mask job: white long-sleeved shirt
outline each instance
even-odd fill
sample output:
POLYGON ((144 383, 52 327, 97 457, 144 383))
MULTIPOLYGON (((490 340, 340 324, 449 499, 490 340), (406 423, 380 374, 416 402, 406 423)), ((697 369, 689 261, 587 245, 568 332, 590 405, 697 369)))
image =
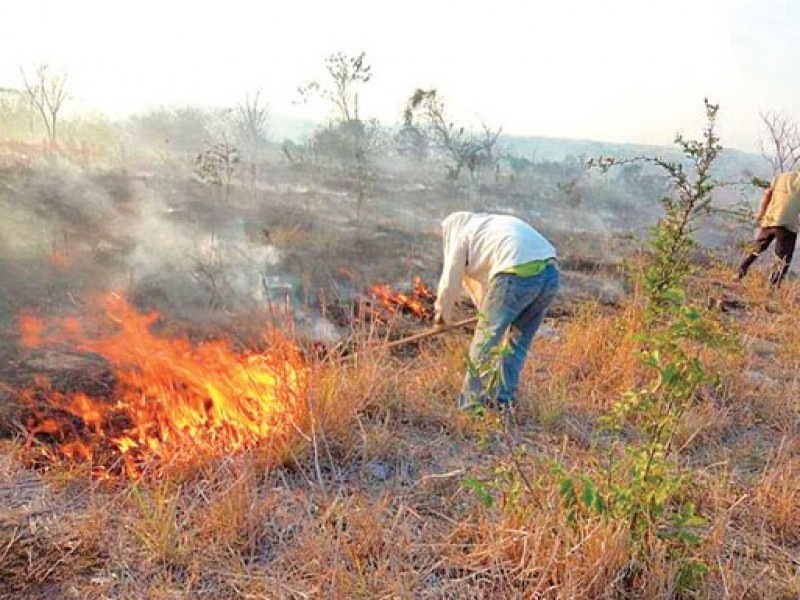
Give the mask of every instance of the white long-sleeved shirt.
POLYGON ((444 257, 443 271, 439 283, 435 309, 445 322, 451 322, 453 308, 461 286, 466 290, 476 307, 480 308, 490 280, 496 274, 531 261, 554 258, 558 255, 552 244, 530 225, 513 216, 466 212, 455 212, 446 217, 442 222, 444 257))

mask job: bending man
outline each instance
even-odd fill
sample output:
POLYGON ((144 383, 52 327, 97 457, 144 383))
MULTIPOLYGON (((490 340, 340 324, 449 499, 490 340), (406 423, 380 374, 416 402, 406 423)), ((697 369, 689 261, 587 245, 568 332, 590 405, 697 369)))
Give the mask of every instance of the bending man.
POLYGON ((744 258, 739 267, 736 279, 742 279, 755 260, 775 241, 775 250, 778 260, 770 276, 770 283, 774 286, 779 286, 788 272, 795 248, 798 229, 798 215, 800 215, 800 171, 780 173, 773 181, 762 200, 756 219, 759 223, 760 228, 751 252, 744 258))
POLYGON ((556 264, 556 250, 538 231, 516 217, 481 213, 457 212, 451 214, 442 221, 444 264, 438 288, 435 319, 437 324, 446 324, 452 320, 452 311, 461 287, 465 288, 479 311, 479 321, 469 352, 469 362, 458 404, 464 410, 488 404, 496 404, 501 408, 509 406, 515 399, 521 372, 532 340, 559 287, 559 274, 556 264))

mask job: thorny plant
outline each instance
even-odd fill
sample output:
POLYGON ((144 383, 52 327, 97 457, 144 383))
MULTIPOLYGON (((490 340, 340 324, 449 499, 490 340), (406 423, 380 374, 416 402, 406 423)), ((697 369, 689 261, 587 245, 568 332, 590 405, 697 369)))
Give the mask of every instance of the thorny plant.
MULTIPOLYGON (((705 369, 702 358, 703 350, 721 345, 723 337, 721 325, 686 295, 686 282, 694 270, 692 254, 697 246, 693 238, 696 216, 710 205, 715 184, 709 171, 722 148, 714 128, 718 107, 705 100, 707 124, 701 140, 687 140, 678 134, 675 141, 689 164, 648 157, 633 159, 654 164, 666 173, 674 192, 660 200, 665 214, 650 231, 643 268, 636 276, 643 292, 645 316, 642 329, 634 334, 640 345, 639 358, 650 376, 643 385, 624 394, 602 421, 604 432, 612 435, 606 458, 604 479, 596 479, 587 474, 576 479, 564 474, 559 488, 572 519, 588 514, 627 521, 634 556, 645 551, 653 537, 670 541, 669 554, 679 565, 676 583, 683 588, 694 588, 706 570, 703 564, 691 559, 690 547, 700 542, 698 529, 704 522, 686 496, 693 484, 691 473, 683 468, 674 440, 679 423, 705 386, 718 386, 717 378, 705 369)), ((604 170, 629 161, 602 158, 592 163, 604 170)))

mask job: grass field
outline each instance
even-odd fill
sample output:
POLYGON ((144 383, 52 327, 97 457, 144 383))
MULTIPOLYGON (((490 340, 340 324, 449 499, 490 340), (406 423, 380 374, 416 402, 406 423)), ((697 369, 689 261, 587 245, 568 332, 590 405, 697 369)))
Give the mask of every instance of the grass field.
MULTIPOLYGON (((641 297, 621 263, 636 260, 638 244, 627 239, 629 221, 643 227, 655 212, 629 217, 625 204, 601 203, 610 216, 599 220, 590 199, 608 193, 609 182, 586 185, 588 199, 572 213, 533 180, 515 197, 508 182, 485 182, 480 194, 464 196, 432 178, 385 177, 377 183, 362 222, 351 219, 352 200, 339 180, 282 168, 270 173, 257 204, 243 198, 212 211, 215 200, 180 175, 66 171, 63 167, 7 172, 1 202, 14 209, 15 225, 3 228, 3 317, 6 327, 0 375, 0 597, 21 598, 796 598, 800 595, 800 440, 798 394, 800 286, 793 277, 776 293, 765 289, 766 262, 742 283, 732 283, 729 256, 703 252, 688 293, 717 320, 729 342, 703 352, 702 361, 718 382, 699 391, 676 434, 679 468, 693 476, 676 501, 693 503, 703 520, 692 527, 697 540, 679 551, 668 536, 635 537, 624 518, 570 512, 560 487, 565 475, 602 477, 609 436, 601 422, 624 393, 647 381, 647 372, 636 355, 643 316, 641 297), (344 304, 357 301, 368 283, 408 281, 413 273, 433 284, 440 259, 434 225, 442 213, 464 205, 532 215, 561 250, 565 284, 526 365, 515 420, 461 413, 454 408, 470 332, 459 330, 425 340, 409 351, 386 351, 375 341, 387 332, 358 325, 336 328, 336 339, 349 339, 361 351, 345 361, 307 350, 321 319, 316 289, 344 304), (280 355, 302 374, 302 385, 276 393, 267 435, 230 446, 211 436, 170 446, 162 435, 158 451, 142 452, 142 469, 125 475, 107 430, 67 418, 74 428, 30 434, 40 420, 30 408, 77 390, 114 403, 125 380, 102 349, 65 336, 30 348, 21 343, 20 310, 51 319, 91 315, 93 293, 119 288, 139 311, 158 310, 163 316, 153 327, 159 337, 185 340, 173 356, 158 345, 143 358, 168 366, 155 396, 169 388, 182 398, 195 388, 189 366, 207 368, 212 340, 224 340, 229 357, 263 356, 275 341, 253 342, 254 327, 286 314, 269 310, 289 288, 298 318, 280 336, 300 345, 301 353, 280 355), (96 444, 93 462, 69 457, 57 444, 73 431, 96 444), (50 375, 49 390, 35 377, 50 375), (267 245, 281 258, 273 265, 267 245), (217 240, 204 250, 204 235, 217 240)), ((145 342, 141 331, 123 349, 133 353, 145 342)), ((407 331, 423 330, 426 324, 408 321, 407 331)), ((742 233, 742 226, 730 225, 731 240, 742 233)), ((220 370, 218 385, 234 377, 220 370)), ((135 377, 128 390, 145 389, 135 377)))

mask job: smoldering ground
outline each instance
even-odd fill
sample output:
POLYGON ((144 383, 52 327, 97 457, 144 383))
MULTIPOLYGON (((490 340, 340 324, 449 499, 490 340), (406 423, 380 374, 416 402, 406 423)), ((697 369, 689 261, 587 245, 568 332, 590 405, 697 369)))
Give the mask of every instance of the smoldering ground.
MULTIPOLYGON (((250 172, 242 168, 226 191, 198 180, 188 152, 91 167, 77 166, 68 156, 32 161, 26 167, 6 167, 0 175, 0 318, 8 329, 23 309, 51 316, 77 311, 99 293, 114 290, 125 294, 138 309, 160 311, 165 321, 189 323, 200 331, 235 325, 245 332, 256 329, 270 318, 291 313, 293 322, 307 336, 331 340, 341 333, 322 317, 321 299, 349 302, 374 282, 407 285, 415 275, 434 286, 442 258, 435 225, 448 211, 465 209, 510 212, 529 221, 555 241, 565 272, 565 296, 593 297, 602 302, 616 302, 625 293, 618 266, 659 214, 658 197, 669 192, 662 177, 647 169, 628 167, 604 176, 587 171, 580 160, 568 157, 562 161, 528 161, 456 183, 447 181, 435 163, 424 165, 405 157, 388 155, 374 160, 363 207, 356 213, 356 187, 349 173, 329 162, 290 163, 276 146, 250 172)), ((746 228, 734 220, 712 215, 718 225, 704 228, 701 238, 720 248, 746 237, 746 228)), ((722 164, 725 177, 738 171, 735 155, 722 164)), ((732 207, 743 197, 731 191, 723 201, 732 207)))

